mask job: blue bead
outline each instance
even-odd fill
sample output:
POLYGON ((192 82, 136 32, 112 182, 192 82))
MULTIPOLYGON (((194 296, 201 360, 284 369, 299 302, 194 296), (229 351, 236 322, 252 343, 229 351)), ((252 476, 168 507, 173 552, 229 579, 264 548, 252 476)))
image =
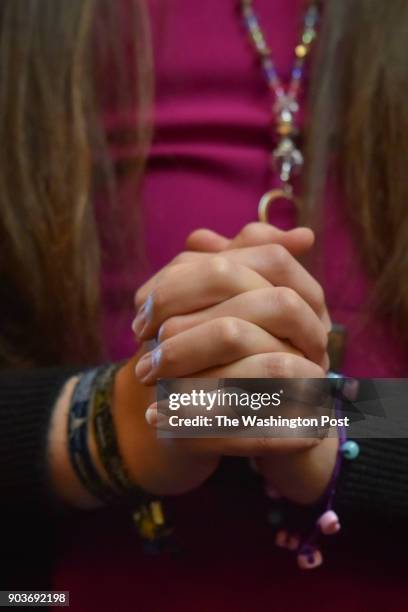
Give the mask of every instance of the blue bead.
POLYGON ((341 447, 341 451, 344 457, 349 460, 353 460, 357 458, 359 454, 360 450, 359 446, 355 441, 351 440, 347 440, 341 447))
POLYGON ((297 67, 293 69, 292 76, 293 79, 300 80, 300 79, 302 75, 302 69, 297 67))
POLYGON ((340 374, 336 373, 332 371, 329 371, 327 374, 327 378, 332 379, 340 379, 344 377, 340 374))

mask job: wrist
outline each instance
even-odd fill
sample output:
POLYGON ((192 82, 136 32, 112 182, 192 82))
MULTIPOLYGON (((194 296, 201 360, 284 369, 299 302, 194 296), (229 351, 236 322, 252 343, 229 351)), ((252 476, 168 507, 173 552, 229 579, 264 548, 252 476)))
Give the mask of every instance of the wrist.
MULTIPOLYGON (((49 469, 51 485, 58 498, 68 505, 84 509, 98 508, 102 504, 100 496, 96 497, 92 487, 87 487, 74 466, 68 436, 68 427, 74 392, 81 377, 77 376, 70 379, 63 388, 55 405, 51 421, 48 440, 48 453, 49 469)), ((91 407, 86 415, 87 425, 86 444, 95 476, 106 490, 112 488, 112 495, 116 494, 100 456, 100 450, 97 445, 91 407)), ((137 429, 137 422, 133 427, 132 418, 137 411, 138 403, 131 385, 120 384, 119 400, 117 404, 117 411, 120 415, 128 406, 132 408, 126 418, 118 418, 114 424, 114 428, 118 427, 132 436, 137 429)), ((132 366, 126 365, 116 372, 113 384, 113 403, 117 386, 116 379, 118 375, 119 382, 123 383, 123 371, 132 366)), ((126 375, 127 384, 132 381, 137 385, 134 375, 126 375)), ((78 425, 83 418, 77 419, 78 425)), ((74 428, 76 427, 74 418, 74 428)))
POLYGON ((154 387, 147 387, 139 383, 135 375, 135 367, 140 355, 138 354, 127 362, 117 371, 114 384, 112 413, 115 427, 120 455, 126 468, 135 484, 144 487, 148 484, 146 458, 146 453, 150 453, 154 442, 154 433, 148 425, 145 419, 145 412, 147 408, 154 400, 154 387))
POLYGON ((163 440, 158 437, 156 428, 148 424, 145 417, 146 410, 156 400, 155 387, 146 386, 139 382, 135 375, 135 367, 141 353, 123 366, 117 373, 115 381, 113 403, 113 412, 119 447, 123 461, 133 481, 148 492, 157 495, 173 495, 186 493, 202 484, 215 470, 219 462, 219 456, 202 452, 191 444, 191 440, 163 440))
POLYGON ((57 497, 64 503, 70 506, 85 509, 89 509, 97 507, 101 504, 90 494, 77 477, 70 459, 67 434, 68 430, 67 424, 73 391, 80 377, 72 377, 65 384, 56 402, 50 424, 48 440, 48 465, 50 477, 50 482, 53 490, 57 497))
POLYGON ((311 505, 317 503, 328 487, 335 466, 338 447, 338 437, 327 437, 311 449, 286 455, 277 456, 272 459, 262 458, 257 460, 258 466, 265 479, 273 485, 282 496, 293 502, 304 505, 311 505))

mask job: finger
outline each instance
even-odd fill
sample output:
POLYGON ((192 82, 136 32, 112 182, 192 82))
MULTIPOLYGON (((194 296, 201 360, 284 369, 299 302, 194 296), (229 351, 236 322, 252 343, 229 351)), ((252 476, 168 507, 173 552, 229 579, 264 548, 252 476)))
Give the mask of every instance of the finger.
POLYGON ((199 261, 205 262, 209 258, 211 257, 211 254, 194 252, 189 251, 185 251, 179 254, 164 267, 139 288, 136 293, 134 298, 134 302, 137 308, 140 308, 144 303, 152 291, 154 286, 157 285, 160 280, 167 272, 169 268, 199 261))
POLYGON ((256 325, 277 338, 287 341, 300 352, 327 370, 329 362, 326 352, 327 348, 328 337, 325 327, 310 306, 292 290, 282 287, 269 287, 243 293, 216 305, 184 316, 176 316, 165 321, 159 330, 159 338, 161 342, 189 329, 215 319, 222 319, 228 317, 244 320, 256 325))
POLYGON ((186 249, 193 251, 197 251, 209 253, 214 252, 219 252, 227 249, 231 241, 227 238, 209 229, 198 229, 188 236, 186 243, 186 249))
POLYGON ((186 314, 215 304, 230 298, 237 294, 268 286, 270 285, 265 279, 254 271, 241 265, 227 260, 218 254, 208 260, 205 266, 198 266, 194 264, 187 264, 173 267, 168 269, 167 273, 153 290, 142 307, 141 307, 133 324, 133 330, 138 337, 145 340, 154 337, 162 323, 167 319, 176 314, 186 314))
POLYGON ((213 253, 232 249, 266 245, 274 243, 284 247, 295 256, 301 256, 310 249, 314 242, 314 234, 309 228, 297 228, 287 232, 270 225, 262 223, 253 223, 245 226, 241 232, 232 240, 228 239, 212 230, 200 229, 193 232, 187 239, 186 244, 188 250, 175 257, 169 264, 150 279, 136 292, 135 301, 137 307, 141 306, 146 300, 153 287, 169 266, 196 261, 200 258, 204 260, 213 253))
POLYGON ((236 237, 230 240, 219 234, 210 230, 204 229, 197 230, 188 236, 186 244, 188 249, 193 251, 212 252, 221 251, 227 249, 241 248, 264 245, 275 243, 284 246, 295 256, 300 256, 306 253, 314 244, 314 233, 308 228, 303 227, 294 229, 289 231, 285 231, 268 224, 262 223, 250 223, 243 228, 236 237))
POLYGON ((324 378, 325 374, 324 370, 316 364, 303 357, 294 354, 273 352, 265 354, 259 354, 247 357, 226 366, 220 366, 194 375, 195 378, 272 378, 279 379, 302 378, 324 378))
POLYGON ((256 222, 246 225, 240 232, 230 243, 228 249, 252 247, 273 244, 279 244, 289 250, 295 256, 300 256, 306 253, 314 245, 314 234, 312 230, 305 227, 301 227, 288 231, 281 230, 273 225, 256 222))
MULTIPOLYGON (((320 438, 275 437, 260 434, 249 437, 237 436, 206 438, 208 437, 180 438, 173 438, 172 443, 177 445, 188 455, 198 456, 202 455, 254 457, 265 457, 300 452, 314 447, 321 443, 320 438)), ((153 403, 146 411, 145 416, 147 423, 159 432, 169 434, 173 429, 169 424, 169 418, 160 413, 157 403, 153 403)))
POLYGON ((141 358, 136 367, 136 375, 143 384, 152 384, 159 378, 171 378, 184 377, 217 366, 230 363, 251 355, 273 351, 282 352, 286 350, 290 352, 295 351, 259 327, 246 321, 229 317, 225 317, 208 321, 164 341, 153 351, 148 353, 141 358))
POLYGON ((322 320, 327 330, 331 330, 331 323, 326 306, 324 292, 321 286, 311 274, 301 265, 285 247, 276 244, 226 251, 223 255, 228 261, 246 266, 257 272, 274 286, 288 287, 300 295, 311 307, 322 320))
MULTIPOLYGON (((285 247, 277 244, 224 251, 221 257, 232 263, 248 267, 263 277, 273 285, 287 287, 297 292, 311 307, 321 319, 327 330, 331 330, 331 321, 326 306, 324 293, 322 287, 304 267, 295 259, 285 247)), ((208 254, 207 259, 203 260, 203 266, 215 256, 208 254)), ((138 304, 142 296, 140 291, 137 295, 138 304)), ((174 281, 178 286, 180 282, 178 279, 174 281)), ((146 292, 142 295, 147 300, 146 292)), ((200 261, 195 259, 189 261, 200 261)), ((154 285, 150 285, 151 290, 154 285)))

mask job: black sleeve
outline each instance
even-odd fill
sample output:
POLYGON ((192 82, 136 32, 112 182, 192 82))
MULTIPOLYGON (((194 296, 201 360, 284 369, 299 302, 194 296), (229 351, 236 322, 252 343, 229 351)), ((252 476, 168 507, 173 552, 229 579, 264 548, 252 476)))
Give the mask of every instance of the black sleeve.
POLYGON ((2 553, 0 588, 8 590, 13 589, 34 590, 51 588, 50 580, 52 564, 56 554, 57 533, 60 515, 60 509, 53 497, 49 485, 47 462, 47 438, 53 406, 65 382, 79 369, 34 369, 30 370, 4 370, 0 372, 0 538, 2 553))
POLYGON ((336 505, 341 513, 350 521, 366 521, 369 516, 375 520, 380 519, 382 524, 387 523, 403 522, 407 525, 408 515, 408 439, 367 439, 358 441, 360 448, 360 454, 355 460, 351 461, 344 460, 342 470, 337 489, 336 505))
POLYGON ((69 369, 34 369, 32 370, 4 370, 0 372, 0 484, 1 512, 19 513, 23 507, 25 512, 33 513, 38 512, 44 513, 53 503, 48 484, 46 449, 47 437, 53 406, 65 382, 79 370, 69 369))

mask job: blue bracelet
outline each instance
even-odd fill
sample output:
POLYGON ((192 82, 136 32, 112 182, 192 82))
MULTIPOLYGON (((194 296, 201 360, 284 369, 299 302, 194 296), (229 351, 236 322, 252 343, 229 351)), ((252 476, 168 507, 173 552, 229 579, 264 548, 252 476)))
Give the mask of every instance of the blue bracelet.
POLYGON ((104 373, 107 367, 101 367, 89 371, 83 374, 80 378, 74 389, 71 402, 68 419, 68 440, 70 460, 73 467, 78 478, 86 489, 95 497, 104 503, 111 503, 115 501, 116 497, 109 485, 103 481, 95 468, 88 446, 88 420, 91 401, 98 378, 104 373))

